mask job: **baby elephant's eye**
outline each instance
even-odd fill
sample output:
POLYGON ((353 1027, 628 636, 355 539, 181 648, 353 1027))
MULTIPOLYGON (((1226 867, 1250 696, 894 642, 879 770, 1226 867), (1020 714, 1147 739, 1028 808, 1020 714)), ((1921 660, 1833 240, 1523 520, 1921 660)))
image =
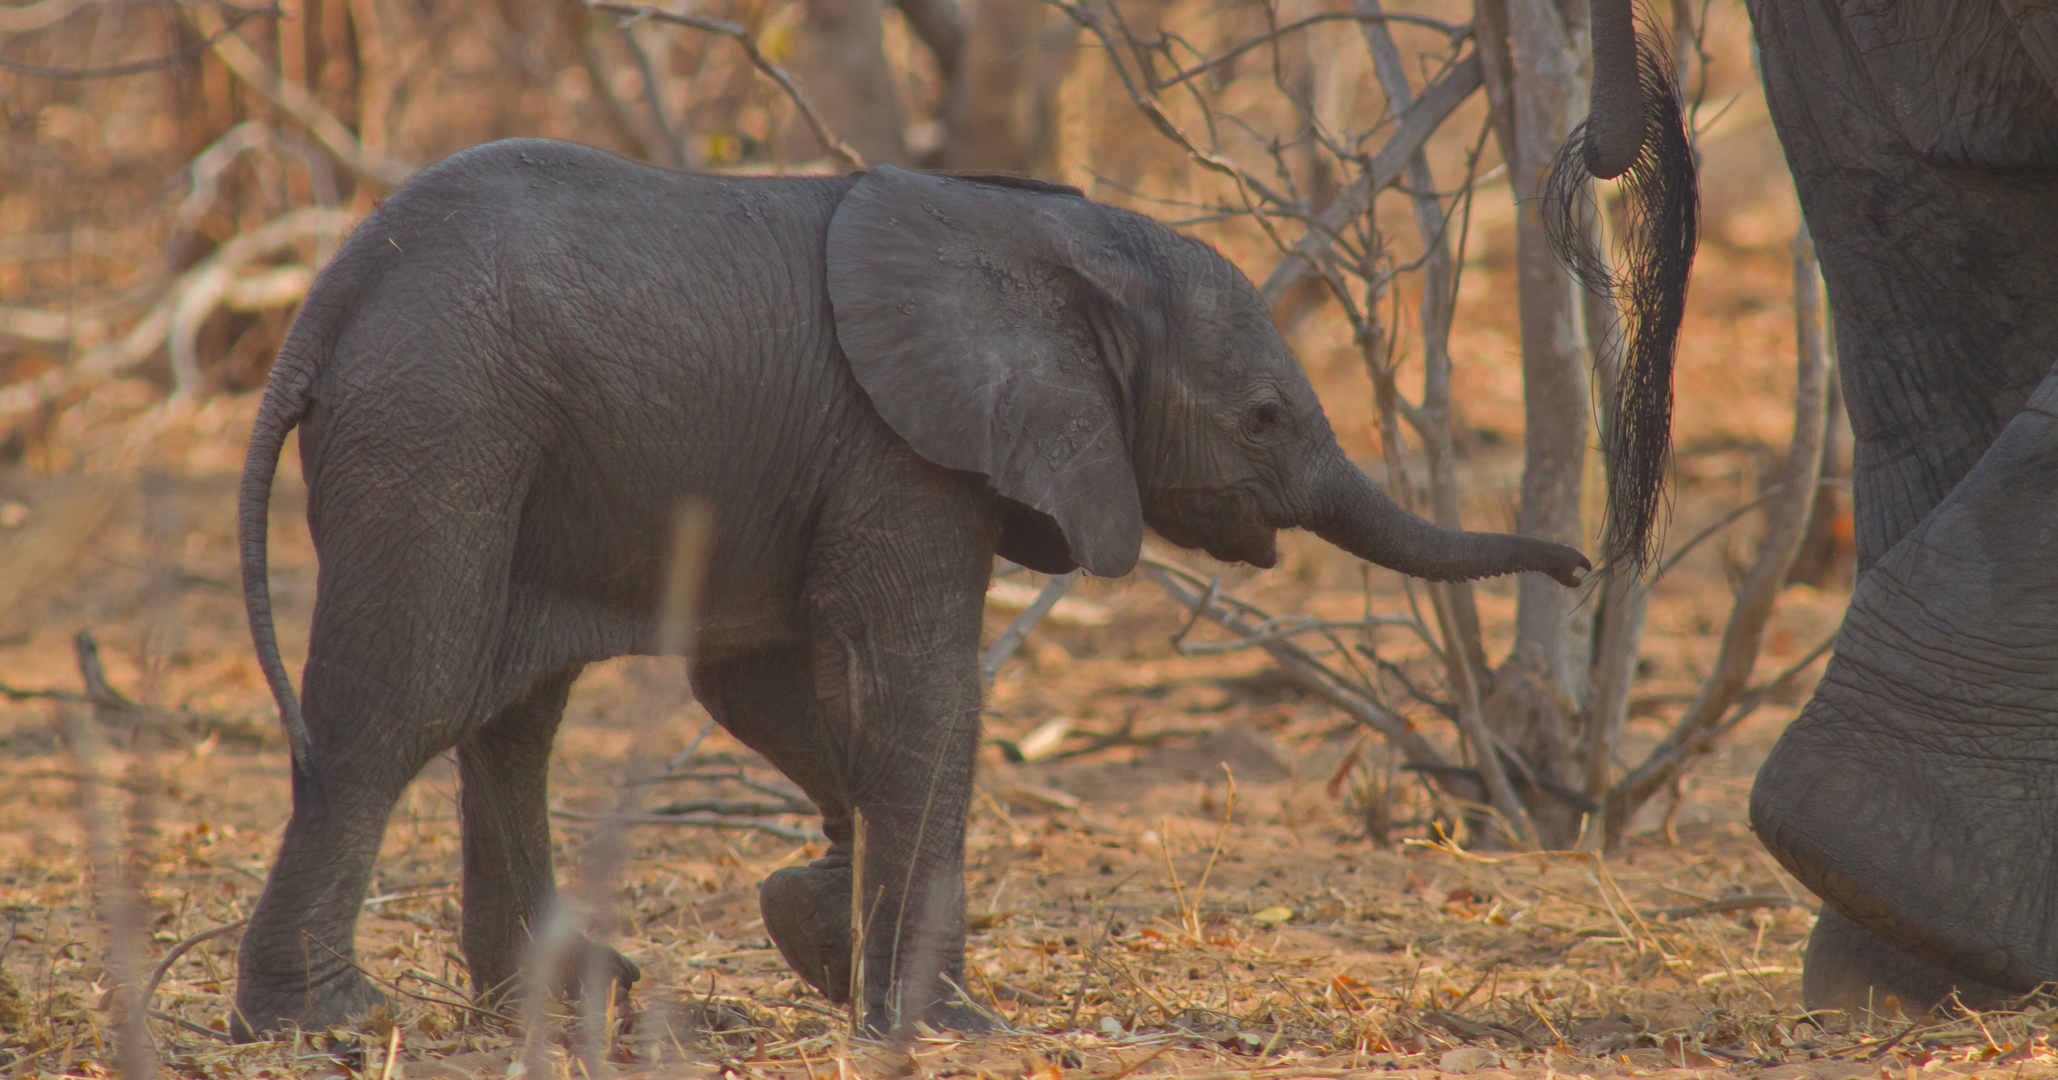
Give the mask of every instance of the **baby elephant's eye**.
POLYGON ((1250 430, 1257 433, 1268 432, 1279 426, 1284 420, 1281 408, 1276 402, 1260 402, 1251 407, 1246 414, 1246 421, 1250 430))

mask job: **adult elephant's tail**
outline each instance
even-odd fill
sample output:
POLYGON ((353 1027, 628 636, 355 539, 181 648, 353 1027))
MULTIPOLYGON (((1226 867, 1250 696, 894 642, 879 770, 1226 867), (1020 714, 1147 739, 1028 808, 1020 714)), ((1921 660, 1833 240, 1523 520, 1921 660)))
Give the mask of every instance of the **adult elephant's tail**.
POLYGON ((1698 230, 1698 195, 1695 163, 1667 50, 1657 39, 1635 32, 1630 0, 1593 0, 1593 77, 1589 117, 1573 130, 1554 161, 1543 199, 1544 225, 1554 251, 1588 290, 1617 301, 1622 313, 1619 341, 1596 342, 1596 355, 1618 343, 1622 354, 1603 413, 1603 445, 1609 479, 1605 561, 1645 568, 1656 550, 1656 525, 1669 453, 1673 365, 1698 230), (1623 212, 1616 232, 1623 263, 1618 270, 1596 243, 1590 178, 1617 179, 1623 212))

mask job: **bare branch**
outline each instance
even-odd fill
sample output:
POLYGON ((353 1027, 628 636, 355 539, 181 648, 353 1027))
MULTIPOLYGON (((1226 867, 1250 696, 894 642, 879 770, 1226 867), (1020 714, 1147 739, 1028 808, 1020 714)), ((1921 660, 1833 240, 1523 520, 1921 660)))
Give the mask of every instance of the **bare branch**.
POLYGON ((0 33, 16 34, 33 32, 55 24, 70 15, 85 4, 86 0, 42 0, 17 7, 0 8, 0 33))
MULTIPOLYGON (((1462 529, 1457 490, 1450 396, 1452 362, 1449 350, 1449 331, 1455 314, 1458 267, 1449 244, 1449 217, 1434 193, 1435 180, 1425 154, 1418 150, 1406 158, 1403 177, 1415 191, 1410 196, 1423 249, 1424 280, 1418 314, 1423 336, 1424 379, 1421 407, 1410 407, 1396 395, 1397 406, 1421 439, 1428 460, 1430 519, 1445 528, 1462 529)), ((1446 651, 1447 663, 1466 663, 1477 683, 1489 670, 1475 598, 1470 583, 1454 583, 1432 594, 1452 604, 1453 625, 1459 636, 1446 651)), ((1360 25, 1379 80, 1395 113, 1410 109, 1415 102, 1397 48, 1385 23, 1368 21, 1360 25)), ((1362 15, 1382 14, 1378 0, 1357 0, 1356 9, 1362 15)), ((1468 164, 1467 191, 1480 153, 1475 150, 1468 164)))
POLYGON ((1762 490, 1757 497, 1732 509, 1705 527, 1681 545, 1656 569, 1642 587, 1647 591, 1699 545, 1759 507, 1765 505, 1785 491, 1785 483, 1776 483, 1762 490))
POLYGON ((240 929, 249 921, 245 917, 192 935, 173 945, 167 952, 148 978, 138 998, 139 1004, 149 1007, 159 984, 180 958, 197 945, 240 929))
MULTIPOLYGON (((1833 631, 1792 664, 1766 682, 1739 695, 1729 715, 1718 724, 1700 728, 1676 741, 1670 738, 1655 749, 1647 761, 1617 786, 1618 793, 1644 776, 1662 774, 1656 783, 1638 786, 1649 788, 1644 794, 1645 799, 1668 784, 1717 742, 1746 720, 1775 695, 1790 687, 1801 674, 1833 649, 1838 635, 1833 631)), ((1615 792, 1610 792, 1609 811, 1613 820, 1615 792)), ((1633 813, 1639 802, 1631 805, 1626 813, 1633 813)))
POLYGON ((1146 49, 1123 25, 1119 8, 1110 8, 1117 25, 1113 31, 1082 4, 1051 0, 1083 28, 1099 39, 1134 104, 1162 135, 1176 144, 1200 166, 1238 183, 1248 207, 1253 210, 1254 221, 1270 232, 1270 224, 1265 215, 1248 206, 1249 195, 1254 192, 1264 201, 1278 207, 1289 207, 1295 203, 1217 151, 1200 146, 1171 117, 1156 97, 1156 90, 1162 85, 1151 70, 1146 49), (1137 69, 1133 74, 1128 64, 1123 62, 1115 31, 1128 46, 1137 69), (1138 75, 1145 81, 1140 85, 1138 75))
POLYGON ((637 69, 643 84, 645 99, 655 127, 663 163, 675 168, 684 168, 686 161, 679 135, 664 103, 660 78, 649 52, 635 35, 633 26, 625 25, 620 28, 621 37, 637 69))
POLYGON ((1319 218, 1320 227, 1302 239, 1266 280, 1260 291, 1267 305, 1274 306, 1311 270, 1317 269, 1316 261, 1332 236, 1350 220, 1364 213, 1374 194, 1401 179, 1407 161, 1417 153, 1443 121, 1483 85, 1479 56, 1476 50, 1444 72, 1401 116, 1394 134, 1373 159, 1369 167, 1319 218))
MULTIPOLYGON (((1379 732, 1399 749, 1405 761, 1416 765, 1442 768, 1450 763, 1405 718, 1349 688, 1341 676, 1300 647, 1281 639, 1261 644, 1283 671, 1354 719, 1379 732)), ((1201 587, 1205 579, 1180 565, 1146 555, 1140 563, 1148 577, 1184 608, 1244 638, 1259 634, 1256 626, 1219 603, 1209 603, 1214 591, 1201 587)))
POLYGON ((1444 34, 1455 44, 1470 35, 1470 25, 1452 23, 1422 15, 1403 13, 1368 13, 1359 11, 1325 13, 1312 16, 1276 28, 1236 46, 1217 56, 1165 79, 1163 85, 1168 86, 1186 82, 1232 61, 1247 52, 1264 45, 1276 43, 1280 37, 1313 25, 1338 21, 1355 22, 1368 25, 1392 22, 1428 27, 1444 34))
MULTIPOLYGON (((253 18, 282 19, 286 14, 277 8, 244 8, 223 4, 236 15, 216 32, 173 53, 148 59, 94 68, 58 68, 0 59, 0 70, 31 77, 61 80, 85 80, 120 77, 184 65, 253 18)), ((71 12, 65 7, 56 18, 61 18, 71 12)))
POLYGON ((302 124, 327 150, 352 171, 390 188, 399 186, 419 170, 417 166, 387 157, 366 147, 352 131, 322 105, 305 87, 285 80, 236 34, 220 32, 207 34, 214 52, 237 77, 302 124))
MULTIPOLYGON (((1494 809, 1500 814, 1517 842, 1534 845, 1540 839, 1524 805, 1514 791, 1502 766, 1499 744, 1485 724, 1479 686, 1468 664, 1451 664, 1450 669, 1460 677, 1455 688, 1458 693, 1459 728, 1473 748, 1476 764, 1494 809)), ((1441 598, 1434 606, 1447 652, 1460 636, 1447 598, 1441 598)), ((1432 594, 1448 586, 1431 584, 1432 594)))
POLYGON ((1265 620, 1253 627, 1250 634, 1234 641, 1199 643, 1178 642, 1174 649, 1182 655, 1220 655, 1289 639, 1307 633, 1354 629, 1364 630, 1379 626, 1413 626, 1414 619, 1403 616, 1371 616, 1361 619, 1339 620, 1323 620, 1310 616, 1281 616, 1265 620))
POLYGON ((1050 579, 1032 603, 1011 622, 982 659, 981 672, 983 684, 990 688, 1001 668, 1017 649, 1030 632, 1057 604, 1079 579, 1083 571, 1076 570, 1050 579))
POLYGON ((131 368, 149 357, 169 337, 173 338, 174 364, 181 391, 198 392, 199 372, 196 342, 199 326, 235 285, 235 272, 249 262, 304 240, 346 234, 358 223, 354 215, 339 209, 306 208, 290 212, 231 240, 177 280, 128 335, 94 349, 69 368, 54 368, 39 376, 0 389, 0 415, 23 411, 51 398, 75 380, 111 374, 131 368))
POLYGON ((584 0, 589 9, 625 16, 630 20, 648 18, 728 37, 736 40, 754 66, 779 86, 794 104, 811 130, 826 149, 841 158, 853 168, 862 170, 867 167, 861 155, 829 129, 804 91, 787 72, 764 55, 756 39, 743 24, 691 15, 676 14, 652 7, 608 2, 604 0, 584 0))

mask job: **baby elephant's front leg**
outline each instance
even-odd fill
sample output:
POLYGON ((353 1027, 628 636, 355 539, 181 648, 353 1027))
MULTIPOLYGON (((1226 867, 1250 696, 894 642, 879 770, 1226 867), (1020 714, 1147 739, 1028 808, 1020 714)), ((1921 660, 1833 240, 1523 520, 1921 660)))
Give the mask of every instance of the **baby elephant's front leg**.
POLYGON ((863 1026, 876 1034, 905 1033, 918 1021, 959 1030, 985 1030, 991 1022, 964 997, 964 842, 979 730, 978 640, 991 551, 968 538, 944 551, 886 531, 864 532, 892 543, 873 554, 884 566, 844 562, 833 589, 817 593, 811 620, 814 682, 825 720, 838 734, 844 791, 850 812, 851 846, 809 867, 783 871, 765 885, 766 923, 794 967, 833 999, 856 997, 863 1026))
MULTIPOLYGON (((864 1026, 877 1035, 898 1030, 910 1018, 961 1031, 986 1030, 990 1022, 963 999, 964 904, 962 887, 963 797, 946 790, 911 805, 872 802, 876 816, 858 815, 866 834, 862 879, 856 872, 855 843, 837 843, 822 860, 776 871, 761 885, 760 904, 766 930, 791 968, 835 1004, 849 1005, 855 985, 853 962, 864 964, 864 1026), (853 893, 861 890, 869 899, 861 929, 851 919, 853 893), (854 932, 864 934, 863 953, 854 949, 854 932)), ((933 767, 919 771, 934 776, 939 770, 933 767)))

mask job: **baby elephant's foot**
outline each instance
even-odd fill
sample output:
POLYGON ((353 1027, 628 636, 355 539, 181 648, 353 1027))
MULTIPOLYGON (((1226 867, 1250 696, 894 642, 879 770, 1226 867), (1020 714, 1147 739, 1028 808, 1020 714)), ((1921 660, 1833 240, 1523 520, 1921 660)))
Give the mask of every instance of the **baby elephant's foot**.
POLYGON ((811 865, 784 868, 770 875, 760 886, 760 907, 766 929, 788 966, 835 1004, 842 1005, 850 1001, 851 975, 850 903, 853 880, 849 863, 824 860, 811 865))
POLYGON ((284 1028, 295 1026, 312 1032, 345 1025, 366 1015, 376 1006, 388 1004, 386 996, 374 988, 355 968, 344 968, 319 985, 294 988, 270 988, 248 971, 241 974, 235 1009, 228 1021, 232 1041, 244 1043, 261 1040, 284 1028))
POLYGON ((583 1001, 588 987, 597 984, 605 987, 611 999, 625 1006, 632 987, 641 977, 640 967, 616 950, 581 937, 568 958, 557 988, 560 996, 567 1001, 583 1001))

